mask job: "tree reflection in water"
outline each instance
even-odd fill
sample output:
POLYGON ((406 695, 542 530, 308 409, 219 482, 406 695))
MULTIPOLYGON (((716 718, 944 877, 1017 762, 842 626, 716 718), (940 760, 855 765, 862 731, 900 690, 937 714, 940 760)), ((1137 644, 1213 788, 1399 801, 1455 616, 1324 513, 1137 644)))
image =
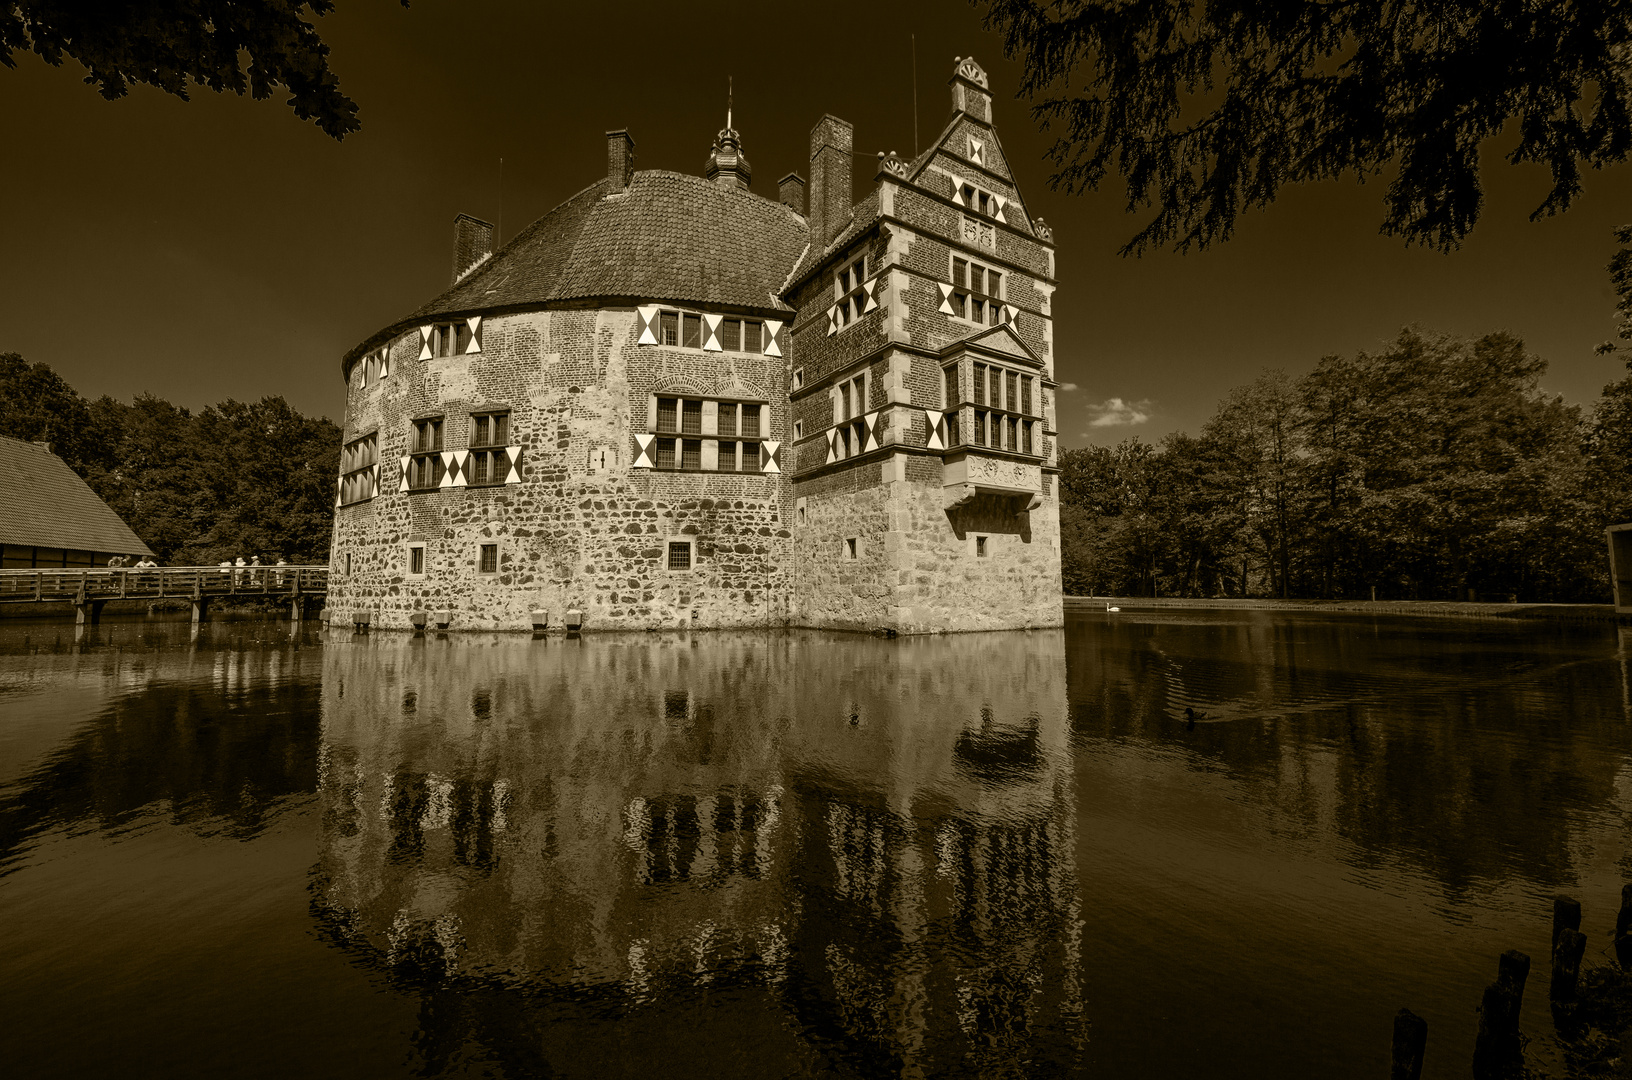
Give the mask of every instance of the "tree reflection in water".
POLYGON ((1063 634, 1054 631, 882 642, 820 633, 604 637, 591 640, 331 638, 325 660, 320 780, 323 850, 312 881, 313 910, 328 937, 422 997, 419 1069, 431 1075, 481 1060, 518 1073, 650 1071, 653 1075, 847 1072, 868 1075, 1031 1075, 1071 1068, 1084 1045, 1063 634))

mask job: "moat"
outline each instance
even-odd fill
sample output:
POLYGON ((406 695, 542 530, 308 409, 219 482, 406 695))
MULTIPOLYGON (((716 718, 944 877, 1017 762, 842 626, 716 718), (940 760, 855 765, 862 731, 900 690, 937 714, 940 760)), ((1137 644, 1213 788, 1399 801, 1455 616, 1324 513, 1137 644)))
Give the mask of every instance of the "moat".
MULTIPOLYGON (((1069 614, 1066 629, 896 639, 797 631, 562 636, 372 634, 227 619, 212 624, 110 619, 76 643, 72 624, 0 622, 0 1056, 12 1076, 1003 1076, 1280 1077, 1385 1075, 1392 1014, 1407 1005, 1430 1022, 1426 1077, 1467 1076, 1480 994, 1505 948, 1546 956, 1551 896, 1566 891, 1583 901, 1590 963, 1605 963, 1621 885, 1632 878, 1631 628, 1532 622, 1177 611, 1069 614)), ((1524 1001, 1532 1065, 1556 1068, 1544 993, 1524 1001)))

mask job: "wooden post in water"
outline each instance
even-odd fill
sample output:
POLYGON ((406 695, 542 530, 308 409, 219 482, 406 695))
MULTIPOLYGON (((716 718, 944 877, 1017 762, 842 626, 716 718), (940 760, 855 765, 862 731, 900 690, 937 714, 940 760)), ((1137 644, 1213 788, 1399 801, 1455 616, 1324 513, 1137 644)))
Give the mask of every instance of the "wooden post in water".
POLYGON ((1556 954, 1562 929, 1579 930, 1581 922, 1581 906, 1578 900, 1559 894, 1554 899, 1551 945, 1552 951, 1556 954))
POLYGON ((1427 1022, 1406 1008, 1401 1008, 1394 1019, 1391 1061, 1390 1080, 1420 1080, 1425 1054, 1427 1035, 1427 1022))
POLYGON ((1615 944, 1617 960, 1623 969, 1632 969, 1632 884, 1623 885, 1621 906, 1617 916, 1615 934, 1615 944))
POLYGON ((1523 1058, 1520 1021, 1523 994, 1531 962, 1527 954, 1510 949, 1499 958, 1498 979, 1486 988, 1480 1007, 1472 1074, 1478 1080, 1502 1080, 1520 1075, 1523 1058))
POLYGON ((1573 1014, 1581 964, 1587 943, 1587 937, 1577 930, 1566 927, 1560 930, 1556 949, 1554 953, 1549 994, 1556 1021, 1561 1023, 1568 1020, 1573 1014))

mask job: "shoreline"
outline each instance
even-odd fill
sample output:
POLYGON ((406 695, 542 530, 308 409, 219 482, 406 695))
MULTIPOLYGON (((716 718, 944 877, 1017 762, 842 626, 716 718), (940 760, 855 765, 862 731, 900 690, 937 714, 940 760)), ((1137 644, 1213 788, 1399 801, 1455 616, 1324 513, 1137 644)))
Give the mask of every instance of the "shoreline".
POLYGON ((1067 611, 1100 608, 1107 604, 1118 606, 1124 612, 1165 609, 1265 611, 1478 618, 1523 619, 1578 622, 1632 623, 1632 615, 1618 615, 1613 604, 1502 603, 1441 601, 1338 601, 1259 598, 1235 599, 1123 597, 1105 596, 1065 596, 1064 603, 1067 611))

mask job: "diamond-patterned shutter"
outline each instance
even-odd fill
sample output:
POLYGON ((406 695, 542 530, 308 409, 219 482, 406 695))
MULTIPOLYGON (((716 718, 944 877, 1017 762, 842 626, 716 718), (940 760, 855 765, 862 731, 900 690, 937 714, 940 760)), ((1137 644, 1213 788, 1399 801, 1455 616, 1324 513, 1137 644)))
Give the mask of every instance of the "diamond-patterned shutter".
POLYGON ((953 290, 953 285, 942 283, 937 283, 940 299, 939 311, 944 314, 951 315, 955 314, 951 301, 953 290))
POLYGON ((470 340, 465 350, 466 354, 482 353, 483 323, 483 318, 478 315, 467 319, 467 324, 470 331, 470 340))
POLYGON ((509 467, 505 482, 506 484, 521 483, 521 466, 522 446, 506 446, 506 455, 509 467))
POLYGON ((344 476, 337 478, 337 493, 335 505, 338 509, 342 504, 344 487, 344 476))
POLYGON ((716 315, 711 315, 704 313, 702 317, 703 329, 703 339, 702 346, 705 351, 724 351, 719 336, 719 329, 723 317, 716 315))
POLYGON ((875 412, 866 416, 864 420, 866 434, 863 452, 870 452, 879 448, 879 429, 882 413, 875 412))
POLYGON ((839 317, 838 306, 834 305, 828 309, 828 325, 827 336, 832 336, 839 330, 839 317))
POLYGON ((927 431, 926 448, 933 450, 945 450, 945 420, 942 414, 925 411, 924 415, 927 431))
POLYGON ((829 428, 826 433, 828 446, 828 451, 825 464, 832 463, 837 460, 837 435, 838 433, 836 428, 829 428))
POLYGON ((1008 201, 1006 198, 1000 195, 993 194, 991 197, 994 210, 994 216, 1001 217, 1005 217, 1004 211, 1008 201))
POLYGON ((461 485, 457 484, 456 451, 443 451, 440 455, 443 468, 441 479, 438 484, 438 488, 445 489, 461 485))
POLYGON ((369 484, 368 497, 372 498, 376 496, 380 493, 380 474, 381 468, 379 464, 376 464, 371 467, 369 475, 369 484))
POLYGON ((876 293, 880 279, 876 277, 864 283, 863 288, 864 299, 863 314, 875 310, 878 306, 876 299, 876 293))
POLYGON ((984 166, 984 144, 971 136, 968 140, 969 154, 970 160, 976 164, 984 166))
POLYGON ((391 357, 389 345, 380 351, 381 363, 380 373, 382 378, 389 377, 391 369, 391 357))
POLYGON ((766 441, 762 443, 764 455, 764 466, 763 471, 767 473, 781 473, 781 443, 777 441, 766 441))
POLYGON ((770 356, 783 356, 777 337, 782 328, 783 323, 773 320, 766 320, 764 326, 765 337, 764 354, 770 356))
POLYGON ((655 467, 650 452, 656 438, 654 434, 636 433, 632 436, 635 444, 635 453, 631 467, 649 469, 655 467))
POLYGON ((420 348, 419 359, 423 361, 432 359, 432 337, 434 326, 426 325, 418 328, 420 336, 420 348))
POLYGON ((656 331, 660 310, 656 305, 636 307, 636 321, 637 345, 658 345, 656 331))
POLYGON ((999 324, 1009 324, 1012 320, 1012 312, 1009 306, 1005 304, 999 304, 997 316, 999 324))
POLYGON ((410 481, 410 469, 412 460, 410 456, 404 456, 400 458, 400 469, 399 474, 400 478, 398 490, 399 493, 405 493, 409 491, 410 481))

